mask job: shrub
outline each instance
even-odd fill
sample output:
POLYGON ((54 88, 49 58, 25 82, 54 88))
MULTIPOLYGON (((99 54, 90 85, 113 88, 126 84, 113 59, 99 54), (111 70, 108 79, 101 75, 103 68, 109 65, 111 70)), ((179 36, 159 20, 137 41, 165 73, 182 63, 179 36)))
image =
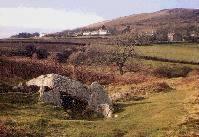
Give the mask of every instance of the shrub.
POLYGON ((37 59, 46 59, 47 58, 49 54, 46 49, 37 49, 36 51, 37 59))
POLYGON ((8 129, 8 127, 7 127, 1 123, 0 124, 0 136, 3 137, 7 137, 11 136, 11 131, 12 130, 8 129))
POLYGON ((172 78, 179 77, 183 77, 187 76, 188 73, 192 71, 192 69, 188 67, 184 66, 183 67, 175 66, 171 67, 165 66, 161 67, 160 67, 154 70, 153 73, 155 76, 162 77, 172 78))
POLYGON ((0 78, 12 78, 16 76, 21 78, 24 79, 31 79, 35 77, 37 77, 41 75, 47 74, 54 73, 66 76, 70 76, 72 72, 71 71, 70 69, 61 67, 61 65, 56 65, 58 64, 48 62, 48 63, 44 61, 27 60, 21 61, 13 61, 7 60, 5 59, 0 62, 1 63, 0 68, 0 78))
POLYGON ((66 50, 60 53, 57 53, 55 59, 57 61, 60 63, 63 63, 67 61, 69 57, 73 52, 72 50, 66 50))
POLYGON ((26 50, 18 50, 14 51, 9 51, 6 53, 4 54, 7 56, 28 56, 28 54, 26 50))
POLYGON ((125 65, 126 70, 129 72, 137 72, 141 70, 141 65, 137 63, 133 63, 125 65))
POLYGON ((83 63, 86 59, 87 57, 84 52, 78 51, 80 52, 76 52, 72 54, 69 58, 69 62, 72 64, 77 65, 83 64, 83 63))
POLYGON ((107 85, 113 83, 115 80, 115 78, 113 74, 109 74, 105 73, 95 72, 83 70, 84 71, 80 70, 78 70, 75 72, 76 78, 77 80, 82 82, 85 83, 91 84, 93 81, 97 81, 99 83, 103 85, 107 85))
POLYGON ((2 83, 0 83, 0 93, 4 93, 7 92, 12 91, 12 86, 2 83))
POLYGON ((32 57, 32 56, 36 51, 36 47, 33 45, 28 45, 24 48, 26 49, 18 49, 10 51, 5 51, 1 54, 8 56, 21 56, 32 57))
POLYGON ((25 47, 26 55, 26 56, 31 57, 32 57, 32 56, 36 51, 36 47, 33 45, 28 45, 25 47))

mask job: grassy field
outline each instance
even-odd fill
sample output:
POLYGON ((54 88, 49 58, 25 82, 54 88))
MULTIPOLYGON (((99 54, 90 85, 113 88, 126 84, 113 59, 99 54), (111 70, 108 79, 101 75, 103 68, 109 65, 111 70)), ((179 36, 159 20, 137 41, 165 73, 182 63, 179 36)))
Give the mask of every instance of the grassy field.
MULTIPOLYGON (((141 56, 156 57, 156 58, 173 60, 176 61, 183 61, 188 62, 199 63, 199 44, 195 43, 183 43, 179 44, 162 44, 158 45, 156 44, 148 46, 136 46, 135 49, 136 53, 141 56)), ((180 63, 164 62, 153 60, 138 59, 136 60, 129 60, 128 63, 137 62, 154 67, 159 66, 168 65, 166 66, 175 65, 184 65, 196 68, 198 68, 198 65, 192 65, 184 63, 185 64, 180 63)), ((116 46, 112 45, 93 45, 92 44, 93 48, 97 48, 99 51, 104 52, 112 53, 114 51, 119 49, 116 46)))
POLYGON ((20 106, 10 105, 12 109, 1 112, 1 121, 5 117, 9 117, 6 123, 11 126, 13 125, 25 126, 25 128, 32 130, 33 134, 41 135, 56 136, 60 136, 64 135, 71 136, 113 136, 114 132, 117 132, 114 134, 129 134, 129 136, 136 135, 151 136, 155 135, 159 136, 160 135, 165 136, 167 131, 172 129, 177 128, 176 122, 179 122, 180 118, 183 108, 177 108, 177 111, 174 105, 175 112, 170 104, 177 104, 174 102, 163 102, 163 99, 166 100, 174 95, 166 95, 163 97, 155 97, 151 99, 140 102, 131 102, 121 103, 120 106, 124 107, 122 112, 116 113, 120 117, 109 120, 86 121, 82 120, 68 120, 63 118, 65 114, 61 111, 55 110, 52 106, 44 105, 25 105, 20 106), (172 110, 163 110, 169 107, 172 110), (170 119, 173 114, 174 119, 170 119), (44 125, 40 125, 42 120, 44 125), (178 116, 175 116, 177 112, 178 116), (58 131, 52 131, 56 129, 58 131))
MULTIPOLYGON (((85 75, 82 74, 83 78, 86 76, 92 82, 97 79, 90 79, 90 77, 95 78, 96 74, 97 74, 101 77, 106 73, 105 81, 108 81, 108 76, 115 76, 114 82, 111 78, 106 87, 108 90, 110 86, 113 92, 116 93, 120 90, 125 90, 124 87, 129 90, 132 87, 136 85, 144 87, 146 83, 152 84, 160 80, 165 82, 173 89, 169 92, 153 93, 148 95, 145 99, 138 101, 115 102, 115 117, 108 119, 97 118, 85 119, 72 116, 69 110, 58 108, 48 104, 37 102, 38 94, 6 93, 0 93, 0 132, 2 128, 1 123, 11 132, 12 137, 19 137, 23 136, 34 137, 55 137, 53 136, 62 137, 124 137, 173 137, 182 135, 192 137, 189 132, 190 130, 197 131, 198 124, 192 122, 190 127, 186 125, 182 126, 185 117, 189 115, 188 105, 191 109, 195 104, 185 101, 198 91, 198 89, 194 87, 198 84, 198 77, 193 80, 191 76, 187 75, 185 77, 171 78, 166 77, 160 78, 150 74, 154 69, 155 67, 166 66, 172 66, 174 68, 181 66, 188 66, 192 68, 198 68, 198 65, 190 65, 149 60, 138 59, 136 62, 144 69, 137 72, 127 72, 122 77, 112 64, 107 65, 103 64, 90 64, 92 65, 83 64, 82 69, 85 75), (145 67, 147 66, 152 66, 152 68, 145 67), (196 82, 193 85, 192 81, 196 82)), ((157 45, 136 47, 136 49, 140 55, 152 56, 169 59, 190 61, 195 62, 199 62, 199 48, 197 44, 179 44, 175 45, 157 45)), ((42 63, 38 64, 38 62, 42 62, 46 64, 41 73, 48 72, 48 73, 52 72, 57 73, 58 71, 56 67, 52 67, 47 60, 33 60, 29 58, 17 57, 11 57, 10 59, 12 63, 10 70, 5 68, 4 72, 9 74, 12 72, 14 76, 0 78, 5 84, 15 85, 24 80, 21 76, 28 72, 38 74, 37 68, 42 68, 42 63), (27 65, 20 65, 20 59, 23 64, 29 64, 27 65), (12 67, 13 63, 15 67, 12 67)), ((116 48, 112 45, 89 45, 97 51, 110 53, 116 48)), ((68 64, 61 64, 64 66, 60 66, 60 74, 62 69, 66 70, 68 64)), ((136 60, 129 60, 128 63, 132 63, 136 60)), ((199 75, 198 74, 192 74, 193 77, 199 75)), ((172 69, 170 70, 178 71, 178 69, 172 69)), ((196 70, 191 69, 189 73, 196 70)), ((98 56, 94 59, 99 60, 98 56)), ((106 56, 108 54, 101 54, 106 56)), ((98 54, 94 54, 95 57, 98 54)), ((8 62, 8 68, 10 66, 8 62)))
POLYGON ((144 46, 136 47, 136 48, 141 55, 156 57, 158 57, 168 59, 179 60, 188 61, 199 62, 199 44, 173 44, 171 45, 160 45, 144 46))
POLYGON ((0 95, 0 105, 1 109, 0 116, 1 121, 5 123, 6 126, 18 129, 25 131, 27 135, 38 136, 47 136, 52 137, 56 136, 85 137, 123 137, 121 136, 130 137, 160 137, 171 136, 169 137, 177 136, 180 132, 185 133, 184 129, 179 126, 181 124, 183 117, 187 115, 187 112, 185 108, 185 100, 195 91, 189 90, 173 90, 173 91, 154 95, 145 100, 139 101, 117 102, 116 105, 116 109, 115 113, 118 117, 113 118, 109 119, 81 120, 75 120, 71 119, 68 113, 62 109, 54 107, 50 105, 39 103, 32 102, 27 102, 27 95, 21 95, 12 94, 4 96, 0 95))

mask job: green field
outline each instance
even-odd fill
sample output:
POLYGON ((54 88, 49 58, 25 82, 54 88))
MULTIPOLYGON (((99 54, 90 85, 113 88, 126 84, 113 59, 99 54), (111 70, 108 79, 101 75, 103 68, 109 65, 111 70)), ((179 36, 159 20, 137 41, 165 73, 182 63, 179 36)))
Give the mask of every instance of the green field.
MULTIPOLYGON (((128 64, 137 63, 141 63, 144 65, 155 67, 163 66, 167 65, 168 66, 175 65, 173 66, 178 65, 189 66, 194 68, 198 68, 199 65, 194 65, 191 63, 199 63, 199 44, 195 43, 182 43, 180 44, 160 44, 158 45, 156 44, 148 46, 137 46, 135 47, 135 51, 138 55, 143 56, 154 57, 160 59, 166 59, 179 62, 179 63, 168 62, 164 62, 155 60, 137 59, 130 59, 128 60, 128 64), (180 61, 188 62, 187 64, 185 63, 180 63, 180 61)), ((102 52, 110 55, 111 54, 115 51, 123 50, 122 49, 122 47, 118 48, 114 45, 91 45, 91 49, 96 50, 96 49, 100 52, 102 52)))
POLYGON ((179 125, 182 121, 183 117, 188 114, 187 113, 184 100, 191 95, 193 91, 181 90, 174 90, 167 93, 163 93, 154 95, 147 99, 140 101, 136 101, 120 102, 116 103, 118 109, 116 110, 115 115, 118 115, 118 117, 107 119, 85 120, 74 120, 70 119, 68 113, 62 110, 63 109, 56 108, 50 105, 39 103, 37 104, 29 102, 27 105, 27 96, 16 96, 15 94, 11 94, 6 96, 0 96, 0 105, 1 109, 0 116, 1 121, 4 121, 7 126, 12 127, 19 129, 24 129, 30 135, 39 137, 40 136, 59 137, 63 136, 78 137, 123 137, 121 136, 130 137, 163 137, 168 136, 172 137, 184 131, 179 125), (24 102, 21 105, 20 102, 24 102))
POLYGON ((180 60, 194 62, 199 62, 199 44, 173 44, 171 45, 160 45, 144 46, 136 47, 136 51, 137 50, 139 54, 146 56, 158 57, 168 59, 176 60, 180 60))

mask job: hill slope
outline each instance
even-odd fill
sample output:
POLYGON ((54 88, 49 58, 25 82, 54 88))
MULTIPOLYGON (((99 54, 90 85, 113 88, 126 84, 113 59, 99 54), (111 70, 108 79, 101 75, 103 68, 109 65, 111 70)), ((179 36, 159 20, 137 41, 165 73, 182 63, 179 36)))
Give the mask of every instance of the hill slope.
POLYGON ((131 30, 143 31, 147 31, 156 30, 160 28, 167 28, 165 27, 175 28, 180 27, 185 28, 183 27, 197 26, 199 23, 199 9, 166 9, 156 12, 152 13, 148 13, 138 14, 122 17, 108 21, 103 22, 90 25, 83 28, 81 29, 93 29, 101 27, 103 25, 104 25, 109 29, 114 29, 118 31, 120 31, 124 29, 128 26, 130 26, 131 30))

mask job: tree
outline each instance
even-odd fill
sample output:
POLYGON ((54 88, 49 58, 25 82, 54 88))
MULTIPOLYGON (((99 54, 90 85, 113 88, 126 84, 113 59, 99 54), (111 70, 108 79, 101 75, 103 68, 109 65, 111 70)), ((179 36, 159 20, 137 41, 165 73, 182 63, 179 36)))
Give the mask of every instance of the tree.
POLYGON ((25 48, 26 52, 26 56, 31 57, 32 57, 32 56, 36 51, 36 47, 33 45, 27 45, 25 48))
POLYGON ((126 35, 121 35, 116 38, 116 42, 117 48, 114 52, 113 54, 113 58, 112 61, 115 62, 119 70, 121 75, 125 74, 123 69, 128 59, 136 56, 136 53, 134 49, 136 44, 137 44, 136 35, 130 34, 124 34, 126 35))
POLYGON ((11 38, 25 38, 38 37, 41 35, 37 32, 30 34, 32 33, 23 32, 21 33, 20 33, 16 35, 11 36, 11 38))

